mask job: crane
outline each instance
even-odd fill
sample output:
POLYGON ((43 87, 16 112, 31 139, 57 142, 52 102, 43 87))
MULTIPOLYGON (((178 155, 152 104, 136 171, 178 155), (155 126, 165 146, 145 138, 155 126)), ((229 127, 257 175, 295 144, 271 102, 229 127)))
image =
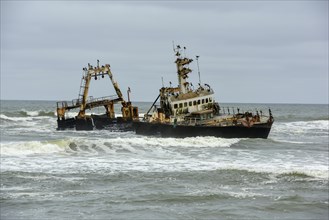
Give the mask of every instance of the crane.
POLYGON ((122 117, 120 117, 120 121, 123 122, 131 121, 134 119, 138 119, 138 108, 131 105, 129 96, 130 88, 128 90, 128 103, 124 100, 123 96, 118 84, 114 79, 109 64, 107 64, 100 66, 99 64, 99 60, 97 60, 97 65, 98 66, 94 67, 88 63, 88 68, 83 68, 83 74, 80 87, 79 96, 77 100, 73 100, 71 105, 68 105, 67 102, 62 102, 62 106, 60 108, 60 101, 57 104, 58 128, 65 127, 69 122, 71 128, 74 122, 77 130, 91 130, 95 127, 94 120, 96 120, 101 124, 113 122, 115 118, 114 104, 121 102, 122 108, 121 106, 122 117), (108 75, 114 88, 117 96, 106 97, 95 99, 88 98, 90 83, 93 78, 96 80, 99 78, 103 78, 108 75), (106 110, 106 118, 93 115, 86 115, 86 110, 94 108, 104 106, 106 110), (73 119, 65 119, 65 112, 74 108, 79 108, 78 114, 73 123, 73 119))

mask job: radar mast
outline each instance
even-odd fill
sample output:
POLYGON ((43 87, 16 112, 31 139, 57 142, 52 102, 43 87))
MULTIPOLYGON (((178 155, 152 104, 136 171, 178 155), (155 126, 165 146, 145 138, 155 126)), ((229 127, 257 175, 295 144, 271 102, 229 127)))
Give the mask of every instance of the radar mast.
MULTIPOLYGON (((175 62, 177 67, 177 71, 179 86, 178 84, 180 94, 185 94, 188 92, 188 88, 189 84, 186 79, 188 78, 188 74, 192 72, 192 70, 187 66, 194 60, 182 56, 181 54, 182 50, 179 44, 174 49, 176 60, 175 62)), ((184 47, 184 52, 186 48, 187 47, 184 47)))

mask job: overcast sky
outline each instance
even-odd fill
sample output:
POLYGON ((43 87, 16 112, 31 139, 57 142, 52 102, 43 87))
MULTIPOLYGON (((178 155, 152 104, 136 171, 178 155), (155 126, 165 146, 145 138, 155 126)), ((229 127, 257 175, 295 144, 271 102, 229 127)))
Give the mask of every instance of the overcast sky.
MULTIPOLYGON (((193 59, 198 55, 202 82, 210 84, 215 91, 216 102, 268 103, 328 103, 328 1, 101 1, 1 1, 1 99, 36 100, 70 100, 78 97, 83 68, 89 64, 96 65, 96 60, 100 59, 100 64, 110 63, 112 72, 125 96, 128 85, 132 92, 131 97, 133 101, 152 101, 157 97, 163 78, 165 86, 169 86, 169 81, 177 85, 176 67, 174 63, 173 42, 187 47, 186 54, 193 59)), ((92 81, 90 95, 100 97, 114 94, 114 90, 108 78, 102 80, 92 81)), ((196 86, 198 82, 197 65, 194 61, 189 67, 194 70, 188 79, 196 86)))

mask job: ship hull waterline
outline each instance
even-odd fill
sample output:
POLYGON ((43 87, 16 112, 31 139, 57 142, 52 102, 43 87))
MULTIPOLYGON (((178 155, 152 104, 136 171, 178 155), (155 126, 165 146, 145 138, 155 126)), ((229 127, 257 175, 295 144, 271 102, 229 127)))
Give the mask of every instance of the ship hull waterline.
POLYGON ((134 131, 132 120, 128 120, 121 117, 119 117, 111 119, 109 118, 105 115, 91 115, 91 117, 83 118, 70 118, 62 120, 57 119, 57 126, 58 124, 57 130, 75 129, 76 130, 81 131, 96 130, 94 129, 100 130, 105 129, 103 130, 118 131, 134 131))
POLYGON ((250 127, 240 126, 200 126, 176 125, 159 123, 139 122, 133 122, 134 128, 137 134, 142 135, 157 136, 166 137, 183 138, 188 137, 207 136, 211 136, 225 138, 260 138, 267 139, 271 129, 271 123, 266 123, 254 125, 250 127))

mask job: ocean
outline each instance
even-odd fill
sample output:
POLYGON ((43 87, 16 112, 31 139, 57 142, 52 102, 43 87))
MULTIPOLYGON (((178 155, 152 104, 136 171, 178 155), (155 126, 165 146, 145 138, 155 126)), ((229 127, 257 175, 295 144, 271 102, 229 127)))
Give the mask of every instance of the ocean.
MULTIPOLYGON (((197 137, 180 139, 140 136, 130 132, 111 132, 106 130, 84 131, 67 130, 58 132, 55 113, 56 101, 6 101, 2 100, 0 118, 1 140, 1 179, 0 214, 1 219, 328 219, 329 176, 328 163, 329 128, 328 105, 298 104, 242 104, 222 103, 221 107, 234 107, 239 106, 241 110, 271 109, 275 120, 268 139, 227 139, 211 137, 197 137)), ((141 114, 146 112, 152 103, 133 103, 138 106, 141 114)))

